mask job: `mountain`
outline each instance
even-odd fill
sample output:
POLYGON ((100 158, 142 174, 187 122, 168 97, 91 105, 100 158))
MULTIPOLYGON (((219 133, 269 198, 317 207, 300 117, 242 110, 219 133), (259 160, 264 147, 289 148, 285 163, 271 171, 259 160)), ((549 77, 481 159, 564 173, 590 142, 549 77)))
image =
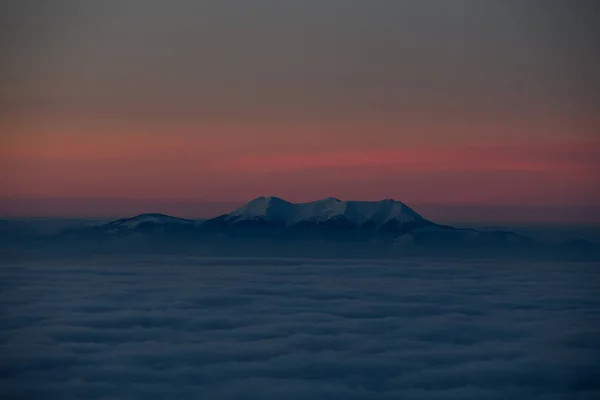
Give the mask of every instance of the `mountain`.
POLYGON ((167 228, 172 228, 192 227, 196 223, 192 220, 178 218, 162 214, 152 213, 141 214, 131 218, 125 218, 116 220, 108 223, 102 226, 103 230, 107 232, 122 232, 127 231, 146 232, 159 230, 163 230, 167 228))
POLYGON ((206 226, 232 231, 246 228, 294 231, 320 230, 355 231, 400 231, 407 227, 411 229, 432 224, 403 203, 392 200, 385 200, 374 202, 344 201, 334 198, 329 198, 306 203, 292 203, 276 197, 260 197, 232 212, 207 221, 206 226))
POLYGON ((527 237, 510 232, 497 231, 493 232, 482 232, 471 229, 461 229, 440 225, 426 219, 402 202, 389 199, 378 201, 344 201, 334 198, 329 198, 306 203, 292 203, 276 197, 258 197, 236 210, 205 222, 204 228, 230 237, 259 239, 266 235, 273 239, 314 240, 318 239, 334 241, 349 240, 389 245, 395 247, 413 247, 417 246, 440 247, 488 247, 529 245, 533 242, 527 237))
POLYGON ((195 221, 186 219, 178 218, 162 214, 154 213, 142 214, 129 218, 124 218, 91 227, 76 228, 66 229, 61 232, 61 236, 70 236, 97 237, 120 236, 126 236, 135 234, 142 235, 146 235, 150 234, 157 235, 184 235, 192 232, 197 225, 195 221))
POLYGON ((233 224, 249 220, 261 220, 283 224, 287 226, 292 226, 304 221, 321 222, 333 219, 343 218, 353 225, 358 226, 371 222, 377 226, 381 226, 390 221, 409 222, 426 220, 400 201, 386 200, 372 202, 344 201, 334 198, 329 198, 306 203, 292 203, 276 197, 259 197, 236 210, 221 217, 227 223, 233 224))
POLYGON ((420 247, 489 247, 508 246, 512 247, 531 243, 531 239, 514 233, 501 231, 485 232, 468 229, 461 229, 440 225, 426 219, 402 202, 389 199, 378 201, 343 201, 333 197, 305 203, 292 203, 277 197, 258 197, 232 212, 201 222, 168 216, 163 214, 143 214, 130 218, 120 219, 90 228, 81 228, 63 231, 63 236, 88 238, 143 237, 197 241, 205 244, 219 240, 235 240, 236 245, 242 242, 264 245, 283 242, 294 243, 327 243, 338 242, 384 246, 395 248, 420 247))
POLYGON ((203 221, 184 219, 161 214, 144 214, 89 226, 78 225, 55 234, 23 235, 19 226, 5 223, 4 232, 0 237, 0 249, 37 246, 83 252, 87 249, 104 249, 100 251, 167 251, 179 254, 230 255, 276 255, 285 256, 300 254, 304 256, 391 256, 401 254, 442 254, 460 254, 485 255, 488 250, 509 250, 506 254, 517 255, 521 251, 545 255, 555 252, 600 254, 597 244, 585 242, 574 242, 559 246, 540 243, 514 232, 467 229, 441 225, 427 219, 402 202, 390 199, 378 201, 343 201, 333 197, 305 203, 294 203, 275 197, 259 197, 229 213, 203 221))

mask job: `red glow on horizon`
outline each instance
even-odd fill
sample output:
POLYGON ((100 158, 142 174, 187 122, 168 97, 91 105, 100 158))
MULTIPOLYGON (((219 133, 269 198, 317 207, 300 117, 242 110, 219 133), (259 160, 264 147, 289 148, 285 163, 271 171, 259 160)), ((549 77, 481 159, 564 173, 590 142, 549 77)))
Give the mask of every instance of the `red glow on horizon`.
POLYGON ((274 154, 245 154, 239 151, 227 152, 227 141, 175 140, 165 142, 158 135, 146 141, 128 141, 117 147, 112 139, 99 137, 86 141, 80 136, 73 136, 67 141, 25 146, 3 151, 3 162, 9 161, 9 167, 0 172, 0 179, 3 183, 1 195, 5 197, 117 198, 184 199, 243 202, 256 196, 274 194, 296 201, 308 201, 323 197, 334 196, 347 199, 372 200, 390 197, 409 202, 425 203, 440 202, 451 204, 479 203, 483 204, 564 205, 590 204, 600 200, 598 180, 600 141, 574 141, 533 142, 511 145, 501 144, 428 146, 370 149, 331 149, 319 152, 293 152, 274 154))

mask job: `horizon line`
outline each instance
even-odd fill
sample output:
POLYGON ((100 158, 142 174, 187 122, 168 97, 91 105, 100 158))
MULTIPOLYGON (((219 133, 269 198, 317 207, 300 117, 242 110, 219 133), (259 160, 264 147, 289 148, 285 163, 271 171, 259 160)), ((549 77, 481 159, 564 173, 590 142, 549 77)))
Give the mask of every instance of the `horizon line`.
MULTIPOLYGON (((249 201, 192 199, 127 198, 107 197, 102 198, 92 197, 42 197, 30 196, 26 197, 0 196, 0 219, 81 219, 100 220, 116 219, 151 213, 158 213, 190 219, 209 219, 231 212, 249 202, 266 196, 258 196, 249 201), (97 202, 108 202, 113 203, 101 205, 97 202)), ((427 219, 447 223, 505 224, 523 224, 596 225, 600 224, 600 219, 589 219, 590 215, 600 215, 600 206, 596 204, 567 205, 563 204, 520 204, 512 203, 494 204, 479 202, 408 202, 398 201, 410 208, 427 219)), ((307 202, 289 202, 295 204, 304 204, 335 197, 330 196, 307 202)), ((377 202, 387 200, 399 201, 388 198, 379 200, 364 200, 364 202, 377 202)), ((336 200, 343 201, 352 201, 363 202, 363 200, 336 200)))

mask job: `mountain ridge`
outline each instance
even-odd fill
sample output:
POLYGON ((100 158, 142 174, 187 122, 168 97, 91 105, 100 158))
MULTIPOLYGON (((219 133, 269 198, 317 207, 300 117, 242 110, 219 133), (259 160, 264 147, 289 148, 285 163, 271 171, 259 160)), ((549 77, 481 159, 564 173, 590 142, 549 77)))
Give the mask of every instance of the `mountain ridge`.
POLYGON ((404 203, 390 199, 378 201, 344 201, 331 197, 310 202, 298 203, 293 203, 277 197, 259 197, 231 212, 209 220, 209 224, 213 224, 218 221, 225 225, 236 225, 244 223, 261 222, 286 227, 290 227, 301 224, 305 225, 310 223, 321 224, 331 221, 344 221, 351 225, 358 227, 369 223, 379 227, 391 221, 395 221, 400 223, 417 222, 426 223, 426 219, 422 217, 404 203))
POLYGON ((237 243, 268 242, 346 242, 358 245, 373 245, 395 247, 456 247, 507 246, 511 247, 531 244, 532 240, 522 235, 506 231, 486 232, 437 224, 423 217, 403 202, 391 199, 376 201, 345 201, 331 197, 303 203, 293 203, 278 197, 261 196, 228 213, 200 222, 158 214, 142 214, 129 218, 112 221, 87 232, 102 236, 113 235, 125 236, 134 234, 171 236, 183 240, 187 239, 208 242, 219 239, 233 240, 237 243))
POLYGON ((576 255, 589 250, 600 256, 596 243, 578 242, 557 246, 534 240, 527 236, 507 230, 480 230, 462 227, 458 228, 433 222, 425 218, 403 202, 392 199, 376 201, 346 201, 331 197, 303 203, 293 203, 277 197, 261 196, 228 213, 200 221, 156 213, 141 214, 128 218, 122 218, 93 226, 82 226, 63 230, 57 234, 32 236, 4 234, 0 236, 5 245, 38 246, 68 249, 102 248, 111 251, 181 251, 204 254, 234 254, 243 255, 292 254, 333 255, 337 254, 402 255, 418 253, 428 255, 439 253, 482 254, 492 249, 515 255, 532 249, 539 254, 548 254, 552 251, 565 249, 576 255))

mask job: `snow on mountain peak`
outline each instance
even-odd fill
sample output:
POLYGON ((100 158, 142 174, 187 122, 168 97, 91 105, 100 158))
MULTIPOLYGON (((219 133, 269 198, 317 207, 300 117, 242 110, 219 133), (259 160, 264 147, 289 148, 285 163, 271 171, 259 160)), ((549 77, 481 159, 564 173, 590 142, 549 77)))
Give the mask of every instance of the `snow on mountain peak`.
POLYGON ((144 224, 152 223, 159 224, 190 224, 194 221, 169 216, 164 214, 152 213, 147 214, 141 214, 134 217, 116 220, 106 225, 109 227, 115 227, 133 229, 137 228, 139 225, 144 224))
POLYGON ((226 216, 226 220, 231 223, 247 220, 262 220, 282 223, 289 226, 302 221, 320 222, 335 218, 344 218, 358 225, 369 222, 381 225, 392 220, 402 223, 425 220, 423 218, 403 203, 389 199, 378 201, 343 201, 332 197, 305 203, 292 203, 276 197, 260 197, 253 200, 226 216))
POLYGON ((277 197, 260 197, 251 201, 235 211, 229 214, 230 217, 241 220, 261 218, 269 220, 276 220, 285 219, 290 210, 292 204, 284 200, 277 197))

